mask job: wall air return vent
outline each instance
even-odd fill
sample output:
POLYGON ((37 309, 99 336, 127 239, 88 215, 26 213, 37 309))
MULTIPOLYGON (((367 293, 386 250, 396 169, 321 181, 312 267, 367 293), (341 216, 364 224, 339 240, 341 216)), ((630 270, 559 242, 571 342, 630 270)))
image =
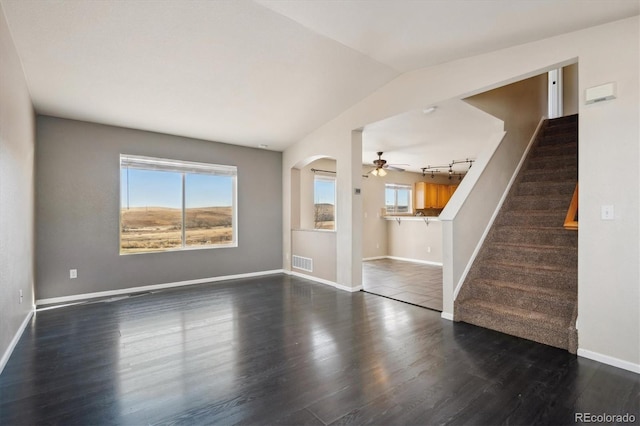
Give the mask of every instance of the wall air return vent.
POLYGON ((313 272, 313 259, 294 255, 292 257, 292 267, 298 269, 303 270, 309 272, 313 272))

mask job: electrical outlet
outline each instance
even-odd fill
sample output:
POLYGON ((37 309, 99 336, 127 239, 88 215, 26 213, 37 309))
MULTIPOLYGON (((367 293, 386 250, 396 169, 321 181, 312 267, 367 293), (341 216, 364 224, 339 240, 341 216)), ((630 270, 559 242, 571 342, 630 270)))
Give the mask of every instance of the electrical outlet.
POLYGON ((427 249, 427 253, 431 253, 431 246, 428 246, 427 249))
POLYGON ((70 279, 76 279, 78 275, 78 273, 77 269, 70 269, 70 275, 69 273, 70 279))
POLYGON ((380 247, 379 243, 376 243, 376 249, 379 249, 380 247))

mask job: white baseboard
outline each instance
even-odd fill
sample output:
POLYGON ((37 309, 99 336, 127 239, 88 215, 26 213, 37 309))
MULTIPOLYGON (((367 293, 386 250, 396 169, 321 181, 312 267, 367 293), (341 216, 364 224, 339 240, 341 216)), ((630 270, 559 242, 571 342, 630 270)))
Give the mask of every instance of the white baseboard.
POLYGON ((375 256, 373 257, 363 258, 362 261, 368 261, 379 260, 389 258, 386 256, 375 256))
POLYGON ((423 264, 434 266, 438 266, 442 267, 444 263, 440 262, 436 262, 417 259, 408 258, 393 256, 386 256, 384 257, 390 259, 394 260, 403 261, 414 263, 423 264))
POLYGON ((309 275, 293 271, 283 271, 290 275, 306 279, 327 285, 331 286, 340 290, 351 292, 356 292, 362 290, 362 286, 353 287, 349 287, 324 279, 309 275))
POLYGON ((451 321, 455 321, 454 320, 453 314, 445 312, 442 312, 441 314, 441 318, 451 321))
POLYGON ((0 360, 0 374, 1 374, 9 359, 12 353, 20 339, 24 331, 28 325, 35 312, 35 305, 29 312, 21 324, 18 330, 14 336, 5 352, 0 360))
POLYGON ((122 289, 97 292, 50 298, 36 300, 36 306, 58 303, 63 303, 105 297, 149 291, 200 284, 217 282, 238 279, 256 277, 275 274, 285 272, 281 269, 273 270, 222 276, 175 282, 126 288, 122 289))
POLYGON ((636 374, 640 374, 640 364, 637 364, 606 355, 580 348, 576 351, 578 356, 586 358, 612 366, 636 373, 636 374))

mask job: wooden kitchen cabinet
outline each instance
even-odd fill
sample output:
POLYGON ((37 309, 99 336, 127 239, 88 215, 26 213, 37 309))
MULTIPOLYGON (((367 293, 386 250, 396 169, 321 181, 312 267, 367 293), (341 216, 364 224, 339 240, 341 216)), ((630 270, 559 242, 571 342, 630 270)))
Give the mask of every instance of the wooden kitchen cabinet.
POLYGON ((446 205, 450 198, 450 194, 449 187, 451 185, 438 185, 438 187, 437 208, 444 208, 446 205))
POLYGON ((438 196, 438 186, 440 185, 424 182, 416 182, 414 189, 414 205, 416 210, 426 209, 433 208, 437 208, 438 196))
POLYGON ((451 196, 457 187, 457 185, 438 184, 425 182, 416 182, 414 186, 414 206, 415 210, 430 209, 441 209, 445 207, 451 196))

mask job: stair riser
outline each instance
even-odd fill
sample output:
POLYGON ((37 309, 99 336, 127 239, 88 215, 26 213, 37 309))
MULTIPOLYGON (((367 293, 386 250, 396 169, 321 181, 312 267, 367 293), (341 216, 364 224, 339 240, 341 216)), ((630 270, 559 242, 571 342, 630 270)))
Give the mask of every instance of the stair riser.
POLYGON ((549 198, 542 196, 536 196, 534 197, 514 197, 508 202, 507 209, 510 210, 532 210, 536 211, 543 210, 558 211, 567 210, 571 201, 570 197, 566 199, 565 198, 559 199, 549 198))
POLYGON ((492 246, 488 246, 483 251, 482 260, 486 260, 512 262, 520 262, 525 261, 533 265, 539 265, 560 266, 569 267, 577 264, 577 249, 572 248, 564 250, 548 249, 549 250, 539 249, 533 249, 522 247, 508 247, 510 248, 492 246))
POLYGON ((566 274, 558 273, 554 274, 534 273, 515 268, 510 269, 484 266, 481 266, 470 280, 471 283, 474 278, 481 278, 491 280, 510 282, 514 282, 533 287, 537 286, 541 287, 568 290, 572 290, 577 289, 577 278, 576 274, 566 274))
POLYGON ((568 334, 566 330, 561 330, 541 329, 536 322, 527 323, 527 322, 506 321, 502 318, 483 312, 470 312, 462 308, 457 315, 460 321, 491 329, 518 337, 524 338, 548 345, 564 349, 568 348, 568 334))
POLYGON ((530 158, 534 159, 546 157, 562 156, 569 155, 577 155, 578 150, 577 147, 577 143, 564 143, 566 144, 555 145, 539 146, 533 149, 530 158))
POLYGON ((551 183, 529 182, 523 182, 518 185, 515 194, 516 196, 521 195, 525 196, 528 195, 564 195, 571 199, 575 188, 576 182, 551 183))
POLYGON ((544 245, 553 245, 563 247, 569 246, 572 247, 577 247, 577 232, 563 229, 540 230, 533 228, 524 228, 498 227, 492 236, 493 241, 506 243, 521 244, 544 245))
POLYGON ((513 289, 496 289, 486 285, 475 285, 472 291, 472 297, 491 302, 497 305, 504 305, 552 315, 561 315, 564 317, 570 317, 573 310, 574 300, 564 300, 557 298, 553 298, 549 296, 539 297, 526 292, 513 289))
POLYGON ((521 182, 577 182, 577 167, 568 168, 550 170, 534 169, 523 171, 521 182))
POLYGON ((543 148, 559 147, 576 144, 578 141, 575 135, 567 134, 559 134, 544 138, 537 140, 537 146, 543 148))
POLYGON ((578 129, 577 127, 577 123, 562 123, 564 124, 551 125, 544 128, 542 132, 542 136, 546 139, 561 134, 565 134, 570 135, 574 137, 577 136, 578 129))
POLYGON ((525 170, 550 169, 559 169, 571 167, 575 167, 577 163, 577 158, 574 154, 574 156, 553 156, 538 157, 530 159, 526 164, 525 170))

